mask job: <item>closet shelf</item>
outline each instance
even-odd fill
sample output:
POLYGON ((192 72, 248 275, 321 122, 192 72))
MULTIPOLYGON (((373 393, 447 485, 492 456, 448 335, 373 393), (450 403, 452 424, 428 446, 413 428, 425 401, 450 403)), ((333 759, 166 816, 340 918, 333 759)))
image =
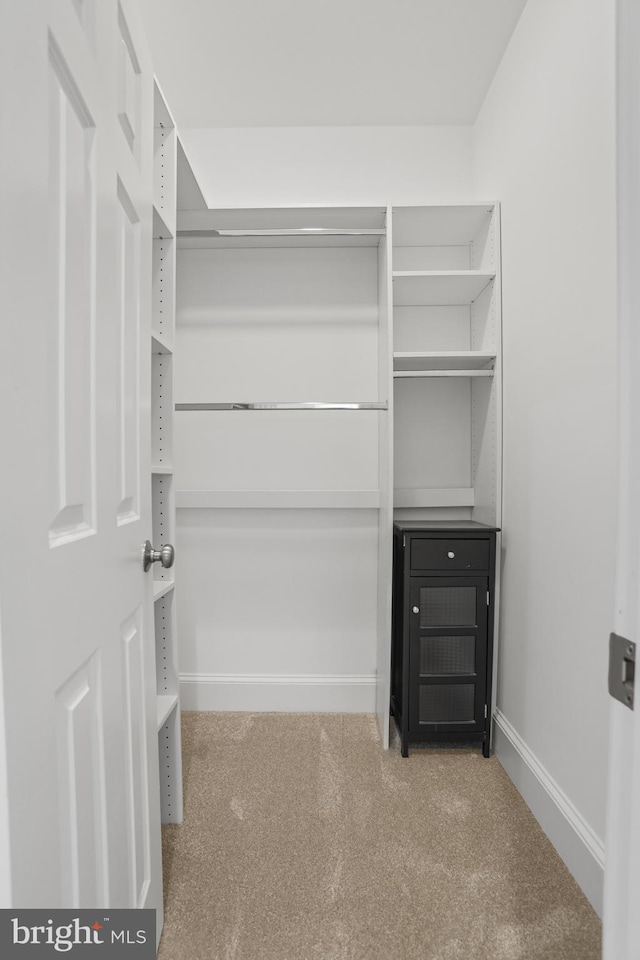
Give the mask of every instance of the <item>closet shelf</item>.
POLYGON ((168 355, 173 354, 173 348, 167 337, 156 331, 152 331, 151 338, 152 336, 152 354, 159 354, 168 355))
POLYGON ((175 588, 175 580, 159 580, 154 582, 153 587, 153 596, 154 602, 165 596, 175 588))
POLYGON ((492 352, 480 351, 456 351, 452 352, 428 351, 426 352, 395 352, 393 356, 394 371, 435 371, 472 370, 492 370, 496 359, 496 354, 492 352))
POLYGON ((409 246, 464 246, 477 241, 490 222, 495 206, 494 202, 476 202, 471 204, 457 205, 447 204, 423 207, 394 207, 393 212, 393 238, 394 248, 409 246))
POLYGON ((456 507, 473 507, 475 503, 475 493, 474 488, 463 488, 453 487, 451 488, 395 488, 393 501, 395 509, 410 508, 445 507, 451 508, 456 507))
POLYGON ((214 508, 265 509, 377 509, 380 504, 380 494, 378 490, 177 490, 175 497, 176 509, 209 509, 214 508))
POLYGON ((153 209, 153 239, 174 239, 174 232, 168 225, 161 210, 154 202, 153 209))
POLYGON ((176 403, 175 407, 176 411, 234 411, 238 410, 247 411, 325 411, 346 410, 350 411, 369 410, 388 410, 388 405, 386 401, 375 401, 371 402, 261 402, 252 403, 240 402, 216 403, 176 403))
POLYGON ((178 701, 177 695, 157 695, 157 728, 159 732, 163 728, 172 712, 176 708, 178 701))
POLYGON ((495 273, 470 270, 458 270, 454 271, 393 271, 393 300, 395 306, 442 305, 470 305, 495 278, 495 273))
POLYGON ((157 475, 172 475, 174 471, 172 465, 166 465, 152 464, 151 473, 157 475))

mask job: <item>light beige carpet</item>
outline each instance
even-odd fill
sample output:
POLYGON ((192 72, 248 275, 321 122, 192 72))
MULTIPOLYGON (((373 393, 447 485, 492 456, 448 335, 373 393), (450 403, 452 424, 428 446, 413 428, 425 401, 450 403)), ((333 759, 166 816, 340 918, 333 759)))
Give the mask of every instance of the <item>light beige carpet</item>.
POLYGON ((185 822, 164 829, 165 921, 159 960, 595 960, 600 957, 600 922, 496 759, 484 760, 478 748, 417 748, 403 761, 397 743, 389 753, 381 751, 373 716, 351 715, 189 713, 184 715, 185 822))

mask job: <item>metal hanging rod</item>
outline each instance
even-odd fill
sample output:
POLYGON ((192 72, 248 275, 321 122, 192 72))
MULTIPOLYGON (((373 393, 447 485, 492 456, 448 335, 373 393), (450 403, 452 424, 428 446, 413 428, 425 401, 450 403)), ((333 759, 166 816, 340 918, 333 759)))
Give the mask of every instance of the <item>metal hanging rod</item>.
POLYGON ((464 369, 451 369, 419 370, 393 371, 393 379, 408 378, 420 378, 431 377, 435 378, 454 377, 465 377, 469 378, 478 377, 494 377, 494 369, 479 369, 468 368, 464 369))
POLYGON ((336 403, 314 402, 233 403, 177 403, 175 407, 176 411, 218 411, 241 410, 253 411, 268 410, 276 411, 309 410, 388 410, 388 405, 386 401, 376 402, 344 402, 336 403))
POLYGON ((297 237, 330 236, 383 236, 387 231, 383 228, 345 228, 323 227, 305 227, 301 228, 265 229, 207 229, 177 230, 177 238, 244 237, 282 237, 293 236, 297 237))

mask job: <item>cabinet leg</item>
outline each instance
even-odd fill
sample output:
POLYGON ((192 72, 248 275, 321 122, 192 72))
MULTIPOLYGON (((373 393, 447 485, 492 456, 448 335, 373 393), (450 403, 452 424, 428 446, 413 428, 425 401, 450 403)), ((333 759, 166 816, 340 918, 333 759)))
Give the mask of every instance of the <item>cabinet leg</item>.
POLYGON ((484 759, 490 757, 490 742, 487 736, 483 741, 482 750, 484 759))
POLYGON ((401 755, 404 759, 408 757, 408 738, 405 736, 401 736, 401 755))

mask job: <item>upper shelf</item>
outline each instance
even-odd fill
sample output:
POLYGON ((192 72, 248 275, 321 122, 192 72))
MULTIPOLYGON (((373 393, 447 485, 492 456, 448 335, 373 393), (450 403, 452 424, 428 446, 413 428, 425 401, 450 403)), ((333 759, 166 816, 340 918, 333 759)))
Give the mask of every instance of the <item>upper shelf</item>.
POLYGON ((231 247, 351 246, 377 246, 385 232, 385 210, 381 208, 307 208, 232 210, 185 210, 178 213, 178 237, 182 246, 231 247))
POLYGON ((393 207, 393 246, 423 246, 440 245, 455 246, 479 242, 489 227, 495 206, 492 202, 474 203, 476 204, 409 207, 393 207))
POLYGON ((450 271, 393 271, 393 297, 395 306, 434 305, 470 305, 495 278, 495 273, 472 270, 452 270, 450 271))
POLYGON ((427 352, 395 352, 393 356, 393 363, 394 371, 436 371, 459 370, 491 370, 494 366, 496 358, 495 353, 483 351, 458 351, 450 352, 431 351, 427 352))

